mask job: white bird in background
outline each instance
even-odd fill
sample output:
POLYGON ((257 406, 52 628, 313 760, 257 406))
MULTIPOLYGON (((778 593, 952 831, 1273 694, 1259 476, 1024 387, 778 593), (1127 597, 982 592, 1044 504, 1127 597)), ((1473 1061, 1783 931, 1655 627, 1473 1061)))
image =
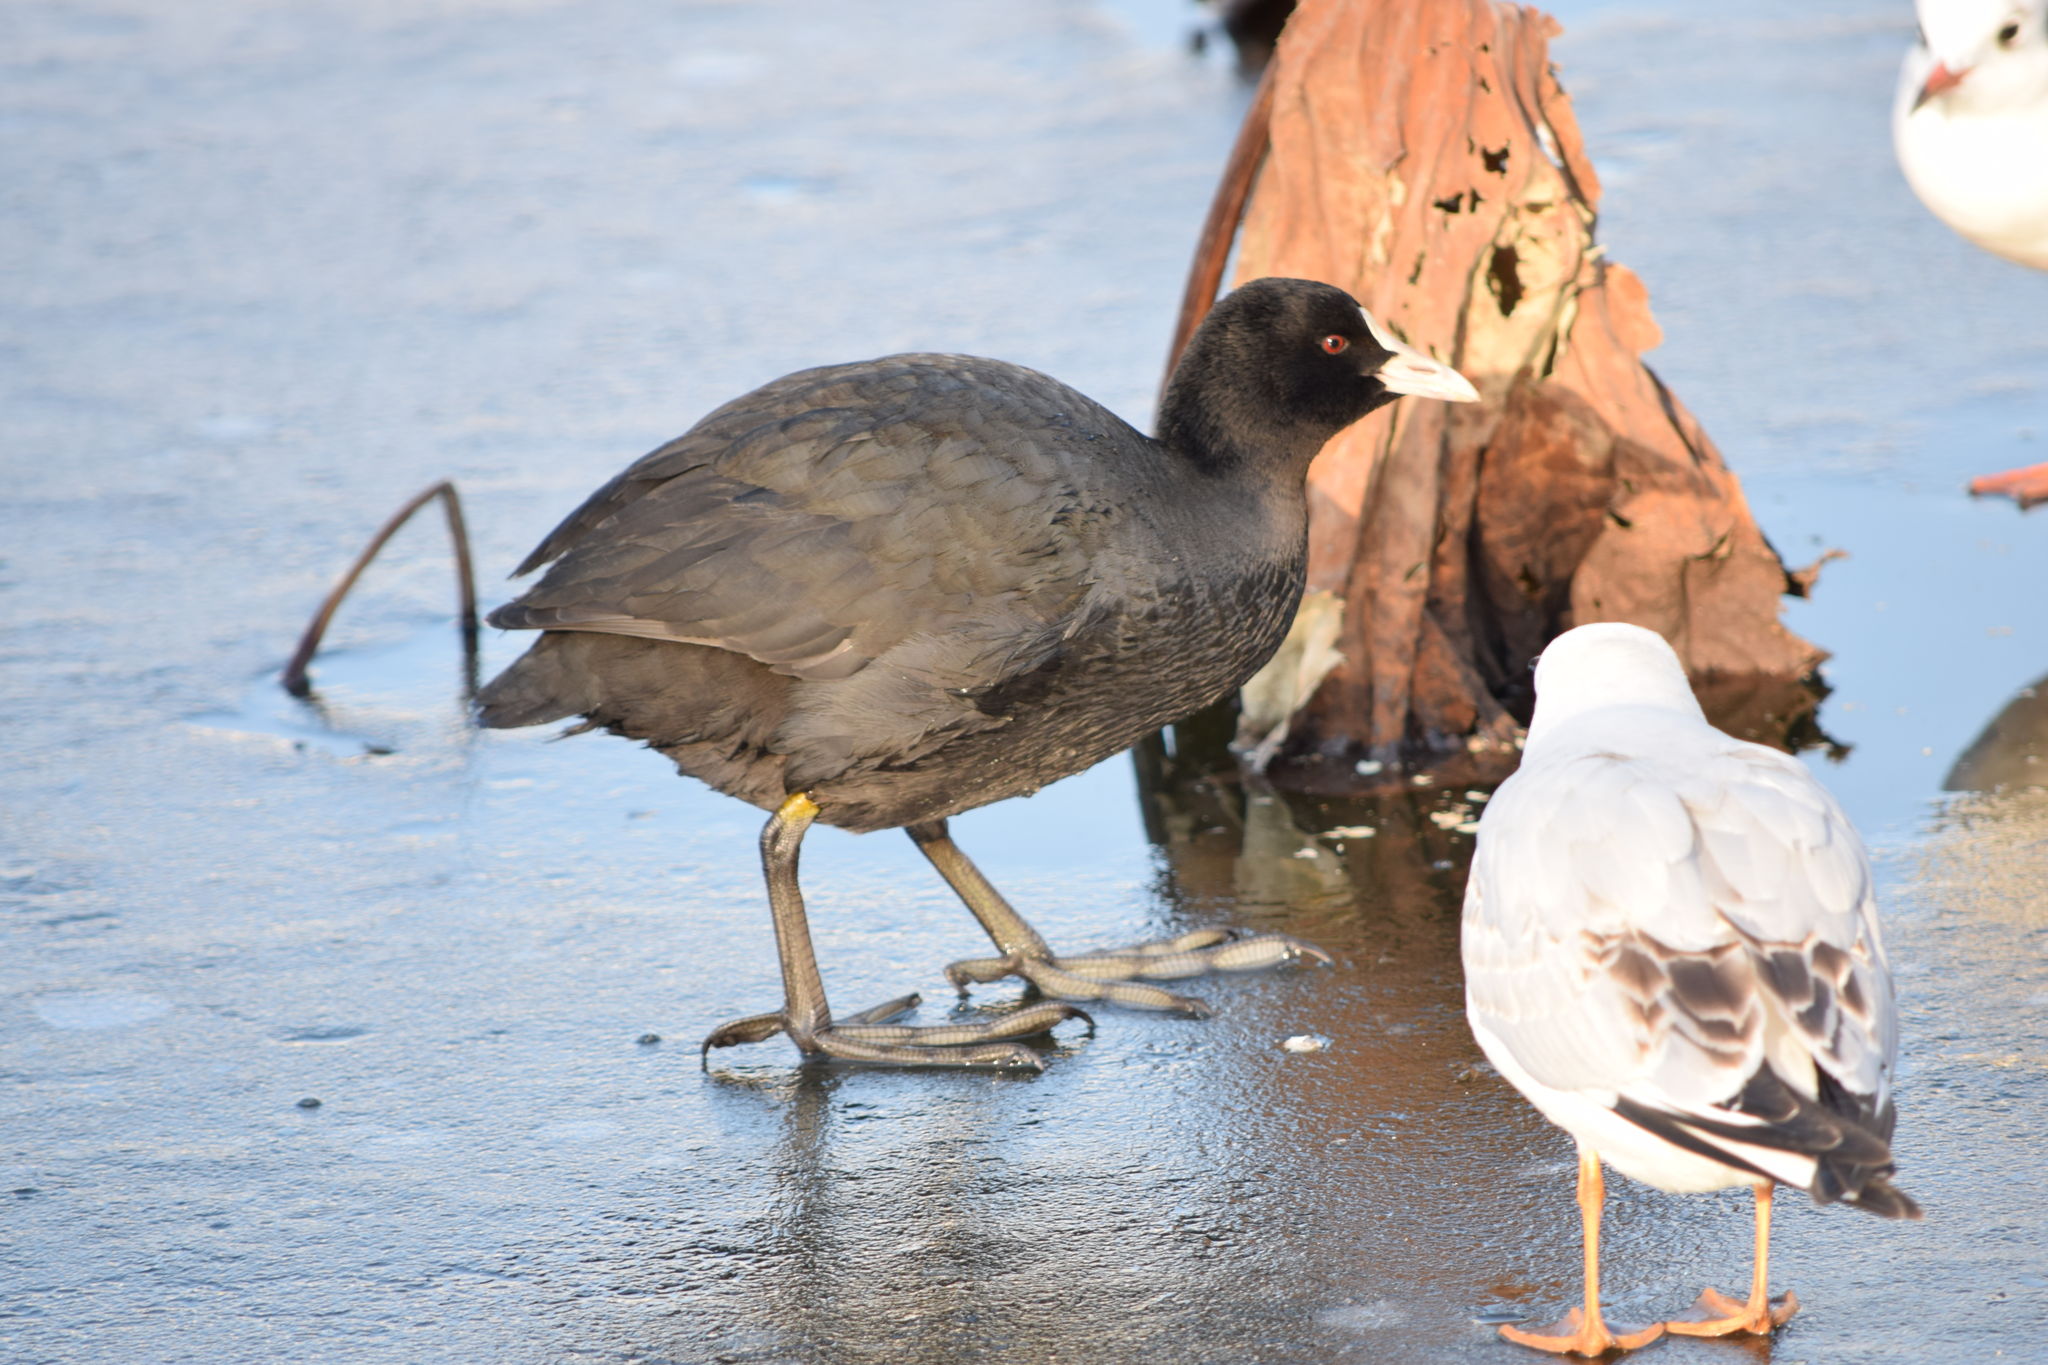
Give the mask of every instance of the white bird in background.
MULTIPOLYGON (((1922 202, 1949 227, 1978 246, 2023 265, 2048 270, 2048 0, 1916 0, 1921 32, 1903 62, 1892 115, 1895 149, 1906 178, 1922 202)), ((1970 486, 1973 493, 2010 495, 2024 506, 2048 500, 2048 463, 1976 479, 1970 486)))
POLYGON ((2039 269, 2048 269, 2048 0, 1917 0, 1921 36, 1905 58, 1895 99, 1893 123, 1896 152, 1907 179, 1926 206, 1959 234, 1991 252, 2039 269))
POLYGON ((1864 846, 1836 802, 1796 759, 1728 736, 1707 724, 1675 652, 1651 630, 1603 623, 1573 629, 1549 645, 1536 668, 1537 703, 1520 770, 1498 789, 1481 819, 1462 920, 1468 1020, 1496 1069, 1579 1144, 1578 1197, 1584 1225, 1585 1307, 1541 1333, 1503 1326, 1503 1337, 1540 1349, 1588 1356, 1644 1345, 1662 1335, 1768 1334, 1797 1311, 1797 1298, 1768 1299, 1768 1232, 1774 1183, 1893 1218, 1918 1218, 1918 1206, 1890 1183, 1896 1017, 1864 846), (1611 1330, 1599 1310, 1598 1235, 1604 1192, 1602 1164, 1669 1192, 1698 1192, 1749 1184, 1755 1190, 1756 1246, 1752 1285, 1746 1303, 1707 1289, 1687 1315, 1634 1332, 1611 1330))

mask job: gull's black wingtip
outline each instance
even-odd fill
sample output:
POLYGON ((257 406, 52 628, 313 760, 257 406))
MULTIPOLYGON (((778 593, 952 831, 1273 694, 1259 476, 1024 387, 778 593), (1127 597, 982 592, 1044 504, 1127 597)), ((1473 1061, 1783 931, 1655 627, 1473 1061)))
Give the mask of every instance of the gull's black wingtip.
POLYGON ((1895 1186, 1885 1176, 1875 1176, 1865 1182, 1862 1189, 1852 1196, 1844 1196, 1843 1202, 1880 1217, 1899 1220, 1918 1221, 1923 1218, 1923 1211, 1916 1201, 1895 1186))

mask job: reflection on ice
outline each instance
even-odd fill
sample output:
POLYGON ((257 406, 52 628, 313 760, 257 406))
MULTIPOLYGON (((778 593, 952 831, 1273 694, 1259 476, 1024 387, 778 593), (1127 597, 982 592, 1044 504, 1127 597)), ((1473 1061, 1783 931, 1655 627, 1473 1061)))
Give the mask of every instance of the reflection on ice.
POLYGON ((1945 791, 1987 791, 2048 786, 2048 677, 2020 690, 1957 759, 1942 783, 1945 791))
POLYGON ((475 733, 462 692, 463 667, 458 644, 443 628, 424 628, 379 646, 334 650, 321 654, 317 689, 303 699, 291 697, 279 686, 277 673, 267 673, 248 682, 236 710, 193 715, 185 722, 194 729, 240 740, 254 739, 345 758, 386 755, 431 745, 460 747, 475 733))

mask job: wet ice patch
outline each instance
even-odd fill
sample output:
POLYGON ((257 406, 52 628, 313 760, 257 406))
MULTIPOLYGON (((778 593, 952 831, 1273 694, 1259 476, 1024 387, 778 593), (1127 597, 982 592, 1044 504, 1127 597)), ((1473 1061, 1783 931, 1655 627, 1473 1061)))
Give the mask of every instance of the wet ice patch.
POLYGON ((33 1010, 41 1021, 53 1028, 68 1030, 93 1030, 128 1027, 160 1017, 171 1010, 171 1002, 159 996, 123 991, 52 993, 34 1001, 33 1010))
POLYGON ((1322 1310, 1317 1314, 1317 1322, 1322 1326, 1351 1331, 1378 1331, 1401 1325, 1407 1321, 1407 1314, 1391 1300, 1379 1300, 1368 1303, 1340 1305, 1322 1310))
POLYGON ((195 434, 219 443, 233 443, 252 440, 268 435, 275 425, 267 418, 251 415, 224 413, 207 417, 193 424, 195 434))
POLYGON ((701 88, 731 88, 752 82, 770 73, 773 64, 761 54, 732 50, 707 50, 693 51, 677 58, 669 66, 670 76, 680 83, 701 88))
POLYGON ((415 753, 459 742, 475 734, 462 693, 462 656, 458 632, 437 623, 380 646, 323 649, 310 668, 313 695, 303 700, 286 694, 275 671, 251 679, 234 709, 187 716, 185 723, 196 731, 236 741, 350 759, 380 759, 399 752, 415 753))
POLYGON ((558 1144, 578 1144, 602 1141, 611 1137, 619 1131, 619 1124, 612 1120, 569 1120, 546 1125, 536 1130, 535 1136, 543 1142, 558 1144))
POLYGON ((240 709, 229 712, 209 712, 189 717, 186 723, 194 729, 238 740, 255 740, 301 751, 312 750, 342 757, 354 757, 381 747, 364 736, 339 733, 324 726, 304 704, 286 695, 277 684, 274 675, 268 675, 245 690, 240 709))
POLYGON ((369 1134, 352 1149, 353 1156, 370 1161, 401 1161, 444 1145, 449 1135, 443 1131, 431 1129, 401 1130, 384 1129, 369 1134))
POLYGON ((821 197, 830 189, 829 183, 823 180, 790 175, 761 174, 748 177, 740 182, 740 191, 752 201, 767 206, 785 206, 798 204, 821 197))

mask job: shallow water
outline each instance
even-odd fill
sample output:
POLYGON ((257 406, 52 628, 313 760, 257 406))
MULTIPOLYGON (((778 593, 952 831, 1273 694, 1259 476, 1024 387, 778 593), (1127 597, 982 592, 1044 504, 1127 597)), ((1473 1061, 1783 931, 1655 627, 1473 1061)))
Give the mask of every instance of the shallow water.
MULTIPOLYGON (((1197 224, 1245 98, 1220 57, 1186 58, 1180 7, 1142 0, 1031 6, 555 3, 164 5, 51 0, 10 8, 0 387, 10 494, 0 518, 0 1066, 0 1355, 11 1361, 954 1361, 1510 1361, 1490 1323, 1555 1313, 1578 1292, 1570 1146, 1483 1069, 1461 1019, 1454 914, 1476 801, 1454 786, 1356 805, 1189 787, 1147 807, 1127 759, 955 823, 960 842, 1057 944, 1105 944, 1214 921, 1282 928, 1328 945, 1338 967, 1196 983, 1218 1014, 1202 1024, 1103 1010, 1095 1034, 1068 1024, 1037 1079, 798 1069, 781 1043, 734 1051, 700 1073, 694 1043, 718 1019, 772 1005, 779 993, 752 852, 758 819, 617 740, 474 732, 460 709, 445 546, 427 523, 406 532, 341 617, 312 710, 274 691, 274 673, 324 586, 391 505, 438 476, 461 482, 487 576, 505 567, 594 483, 738 389, 800 365, 917 346, 990 352, 1050 369, 1142 419, 1197 224)), ((2045 745, 2024 690, 2048 672, 2048 520, 1960 496, 1964 476, 2037 458, 2048 417, 2048 280, 1972 252, 1916 206, 1890 164, 1884 123, 1905 5, 1693 6, 1573 3, 1557 54, 1610 189, 1603 235, 1649 282, 1668 341, 1653 360, 1721 442, 1788 560, 1848 549, 1789 622, 1834 652, 1821 724, 1847 756, 1810 756, 1878 848, 1905 1013, 1900 1179, 1930 1210, 1912 1227, 1783 1201, 1773 1277, 1808 1305, 1775 1343, 1660 1342, 1670 1362, 2048 1359, 2048 1201, 2039 1178, 2048 1096, 2048 813, 2037 793, 1943 793, 2024 769, 2045 745)), ((804 862, 829 989, 848 1008, 916 988, 944 1015, 943 962, 981 950, 974 927, 902 838, 817 833, 804 862)), ((1614 1182, 1607 1289, 1621 1315, 1651 1316, 1747 1274, 1746 1196, 1672 1197, 1614 1182)))

